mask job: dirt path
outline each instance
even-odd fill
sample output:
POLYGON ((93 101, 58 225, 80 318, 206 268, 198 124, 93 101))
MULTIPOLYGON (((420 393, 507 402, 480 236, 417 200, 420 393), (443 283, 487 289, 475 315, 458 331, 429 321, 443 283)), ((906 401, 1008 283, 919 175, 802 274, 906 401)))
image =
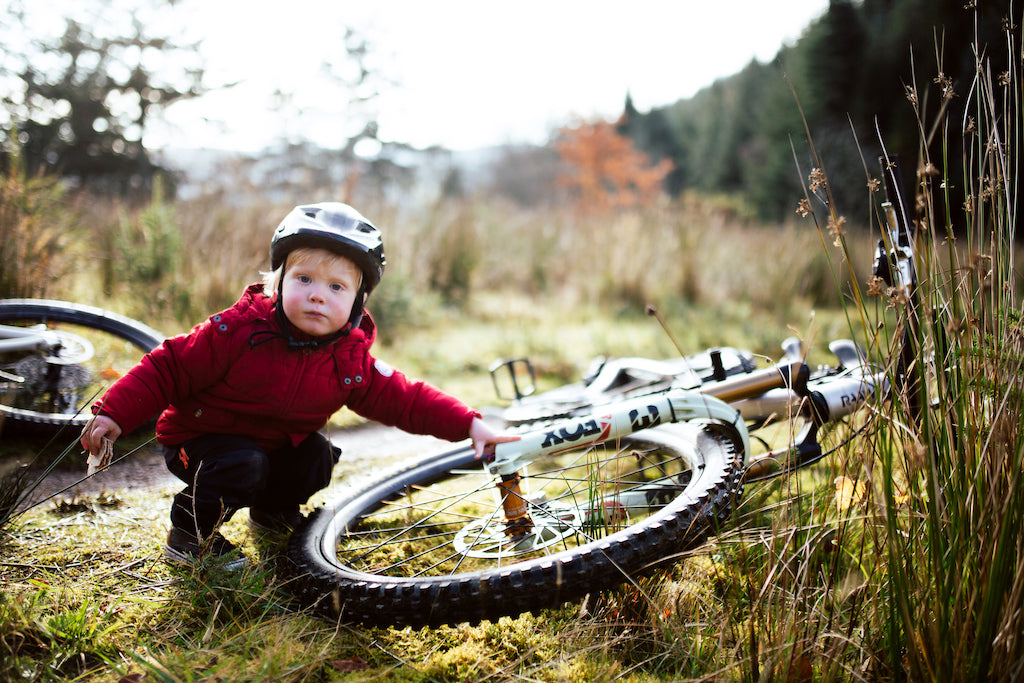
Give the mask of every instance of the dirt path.
MULTIPOLYGON (((76 458, 74 465, 60 465, 43 480, 33 493, 28 505, 63 492, 66 497, 85 496, 128 489, 138 491, 161 490, 180 486, 180 482, 166 468, 159 446, 154 442, 142 448, 136 453, 88 479, 77 484, 85 475, 85 466, 78 461, 85 458, 76 458)), ((444 448, 447 442, 429 436, 411 435, 400 430, 371 423, 357 427, 333 430, 330 435, 333 443, 343 449, 338 468, 363 474, 400 458, 429 453, 444 448)), ((115 459, 124 453, 116 451, 115 459)))

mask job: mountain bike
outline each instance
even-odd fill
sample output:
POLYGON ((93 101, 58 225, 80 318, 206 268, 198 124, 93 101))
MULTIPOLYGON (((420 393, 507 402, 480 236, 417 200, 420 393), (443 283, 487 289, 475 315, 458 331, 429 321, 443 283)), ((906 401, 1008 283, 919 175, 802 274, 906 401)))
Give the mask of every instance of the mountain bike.
MULTIPOLYGON (((856 343, 840 340, 831 346, 839 365, 811 371, 797 345, 787 341, 784 359, 760 370, 744 367, 742 351, 727 365, 709 349, 705 371, 675 369, 653 361, 613 364, 598 384, 594 380, 530 400, 530 387, 520 385, 528 366, 503 362, 520 402, 509 423, 523 435, 520 441, 497 445, 493 457, 477 461, 469 444, 462 444, 354 485, 314 511, 289 541, 289 557, 297 572, 296 587, 302 598, 328 608, 337 618, 377 625, 417 626, 476 621, 551 607, 634 580, 678 559, 726 523, 748 482, 789 472, 824 458, 823 431, 840 426, 839 440, 854 438, 859 427, 845 422, 870 400, 885 400, 892 390, 890 376, 913 385, 913 366, 899 360, 895 370, 870 363, 856 343), (754 459, 750 436, 783 424, 782 448, 765 448, 754 459), (651 372, 637 385, 638 369, 651 372)), ((882 206, 890 227, 875 251, 875 273, 894 286, 914 290, 913 254, 905 207, 887 200, 882 206)))
POLYGON ((501 445, 487 462, 476 461, 470 445, 461 445, 390 472, 317 509, 290 541, 290 557, 303 573, 303 596, 320 600, 326 597, 342 617, 367 623, 417 626, 492 618, 559 604, 655 570, 716 531, 730 515, 747 481, 773 476, 824 457, 818 430, 852 413, 886 385, 885 371, 865 361, 819 373, 812 382, 806 364, 786 358, 773 366, 702 383, 698 389, 672 388, 592 406, 594 412, 519 426, 522 440, 501 445), (785 448, 765 451, 753 462, 750 432, 771 423, 773 416, 805 423, 785 448))
POLYGON ((77 432, 92 416, 88 408, 104 387, 129 369, 164 339, 164 335, 145 324, 113 312, 90 306, 62 301, 41 299, 0 299, 0 426, 4 433, 29 432, 36 434, 53 434, 70 427, 77 432))
MULTIPOLYGON (((749 377, 758 367, 750 351, 728 347, 709 349, 698 354, 667 360, 630 357, 614 359, 595 358, 580 381, 537 394, 535 372, 528 358, 498 359, 489 367, 498 400, 512 402, 499 414, 506 427, 524 427, 589 413, 602 406, 628 398, 665 392, 674 389, 688 389, 727 397, 744 394, 737 406, 751 425, 762 425, 774 417, 792 414, 791 402, 801 400, 794 391, 781 388, 754 399, 747 384, 759 382, 749 377)), ((811 371, 805 383, 821 385, 830 377, 864 371, 867 361, 866 351, 851 340, 837 339, 828 345, 838 362, 836 366, 822 365, 811 371)), ((803 363, 807 354, 799 337, 791 336, 782 341, 783 358, 774 364, 780 372, 789 372, 784 366, 803 363)))

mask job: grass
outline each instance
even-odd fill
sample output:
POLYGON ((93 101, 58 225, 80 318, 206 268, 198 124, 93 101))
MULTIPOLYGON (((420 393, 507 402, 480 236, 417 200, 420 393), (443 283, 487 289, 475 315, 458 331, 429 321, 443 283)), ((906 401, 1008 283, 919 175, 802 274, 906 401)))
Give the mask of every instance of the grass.
MULTIPOLYGON (((145 673, 148 680, 430 680, 501 680, 511 675, 528 675, 540 680, 593 680, 596 672, 622 671, 626 666, 603 646, 595 652, 587 636, 600 625, 590 617, 580 620, 577 607, 474 626, 462 625, 428 630, 365 629, 328 622, 296 605, 288 589, 288 576, 277 571, 282 539, 255 536, 247 531, 241 518, 228 523, 225 532, 261 562, 248 570, 232 574, 174 568, 157 559, 172 489, 147 492, 120 491, 117 496, 95 496, 63 501, 31 511, 4 534, 3 561, 5 588, 0 604, 0 634, 5 680, 109 680, 113 674, 145 673), (565 633, 579 629, 579 638, 566 640, 565 633)), ((658 680, 639 673, 630 680, 658 680)))
MULTIPOLYGON (((489 623, 417 631, 363 628, 326 622, 292 601, 287 576, 276 569, 281 546, 249 535, 242 514, 228 525, 227 534, 264 562, 239 576, 202 575, 169 567, 159 559, 172 490, 99 496, 40 506, 4 532, 0 555, 5 581, 0 616, 0 644, 11 680, 108 680, 114 674, 145 673, 148 680, 509 680, 609 680, 654 681, 709 677, 743 680, 810 670, 824 678, 848 679, 878 674, 884 652, 865 651, 864 644, 877 641, 871 605, 885 597, 886 567, 873 551, 887 546, 878 534, 881 499, 871 496, 841 509, 834 478, 857 473, 865 455, 850 449, 793 479, 753 486, 735 523, 723 535, 656 578, 552 611, 489 623)), ((622 353, 641 346, 652 355, 672 356, 671 342, 652 318, 629 316, 610 321, 542 315, 532 306, 518 305, 529 317, 503 320, 470 313, 438 327, 407 330, 409 352, 394 346, 385 357, 397 364, 439 374, 432 378, 488 404, 492 395, 483 360, 525 347, 531 356, 545 359, 542 389, 579 374, 579 360, 599 352, 622 353), (425 350, 451 347, 447 367, 425 350), (464 364, 471 351, 482 360, 476 365, 464 364), (524 319, 531 329, 517 334, 524 319)), ((756 321, 739 316, 716 321, 737 329, 754 328, 756 321)), ((843 322, 827 322, 820 312, 814 325, 828 328, 843 322)), ((341 469, 336 474, 342 482, 353 473, 341 469)))
MULTIPOLYGON (((838 680, 896 676, 907 651, 908 626, 936 624, 929 611, 952 619, 957 594, 943 610, 925 597, 939 594, 932 577, 950 568, 906 558, 927 549, 929 534, 918 527, 929 499, 919 491, 914 506, 894 502, 906 491, 885 489, 886 481, 909 483, 902 438, 882 430, 796 478, 751 487, 735 522, 720 537, 657 577, 552 611, 489 623, 423 630, 370 629, 326 622, 292 601, 287 576, 276 569, 281 546, 249 535, 241 519, 230 522, 227 533, 264 562, 238 576, 203 575, 166 566, 159 558, 172 491, 96 496, 38 507, 4 531, 0 553, 5 581, 0 608, 0 646, 5 676, 12 680, 109 680, 116 675, 146 674, 146 680, 327 680, 468 681, 517 679, 662 681, 704 677, 744 680, 811 676, 838 680), (871 488, 845 505, 834 480, 841 475, 871 488), (907 567, 906 575, 892 575, 892 567, 907 567)), ((542 368, 541 388, 577 377, 586 360, 599 353, 673 356, 672 342, 651 317, 627 314, 597 319, 593 308, 555 315, 527 299, 479 293, 461 314, 438 308, 434 324, 404 328, 401 343, 382 347, 382 357, 482 405, 492 401, 485 365, 494 356, 527 354, 542 368)), ((775 312, 760 313, 741 304, 732 309, 667 311, 666 322, 687 349, 734 339, 772 356, 787 330, 775 324, 775 312)), ((804 335, 824 342, 846 324, 841 313, 805 310, 793 324, 804 335)), ((963 513, 961 543, 973 540, 972 511, 963 513)), ((974 571, 981 559, 974 551, 965 570, 974 571)), ((1012 534, 1014 519, 1007 519, 1000 532, 1012 534)), ((960 574, 962 585, 986 585, 960 574)), ((996 599, 972 594, 971 602, 996 599)), ((944 517, 933 533, 944 533, 944 517)))

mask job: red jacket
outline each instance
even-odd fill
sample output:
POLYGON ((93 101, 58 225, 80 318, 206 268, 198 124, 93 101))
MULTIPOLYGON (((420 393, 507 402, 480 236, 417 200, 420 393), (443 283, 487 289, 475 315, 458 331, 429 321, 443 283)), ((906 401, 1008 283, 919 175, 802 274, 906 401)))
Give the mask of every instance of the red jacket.
POLYGON ((451 396, 426 383, 412 380, 369 353, 377 332, 369 313, 365 314, 359 329, 317 350, 291 350, 282 338, 265 339, 255 345, 249 343, 252 332, 280 330, 269 299, 258 284, 250 286, 234 306, 213 316, 187 334, 165 340, 114 384, 94 408, 115 420, 126 434, 161 412, 157 425, 157 439, 164 444, 175 445, 202 434, 223 433, 249 436, 269 450, 299 443, 311 433, 324 427, 330 417, 344 405, 364 417, 417 434, 428 434, 452 441, 467 438, 471 421, 479 414, 451 396))

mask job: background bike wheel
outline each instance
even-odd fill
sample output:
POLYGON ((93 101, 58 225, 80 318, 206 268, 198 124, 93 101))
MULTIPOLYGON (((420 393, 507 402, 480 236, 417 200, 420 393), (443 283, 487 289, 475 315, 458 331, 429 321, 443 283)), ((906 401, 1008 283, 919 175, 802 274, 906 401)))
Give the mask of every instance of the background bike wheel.
POLYGON ((92 417, 88 406, 110 384, 139 361, 144 354, 162 342, 164 335, 144 324, 121 315, 94 307, 62 301, 35 299, 0 299, 0 324, 28 327, 42 325, 67 337, 69 349, 84 341, 94 348, 94 356, 85 362, 67 364, 49 361, 39 352, 12 352, 0 354, 0 369, 22 380, 0 379, 0 428, 6 433, 52 434, 67 427, 77 429, 92 417))
POLYGON ((732 430, 718 425, 670 425, 634 434, 627 440, 539 459, 525 473, 523 492, 535 526, 517 541, 504 534, 504 522, 498 492, 468 446, 457 447, 391 473, 316 510, 290 541, 289 556, 300 572, 300 595, 330 606, 341 619, 384 625, 425 625, 478 621, 559 605, 645 574, 706 537, 730 512, 741 491, 740 476, 743 457, 732 430))

